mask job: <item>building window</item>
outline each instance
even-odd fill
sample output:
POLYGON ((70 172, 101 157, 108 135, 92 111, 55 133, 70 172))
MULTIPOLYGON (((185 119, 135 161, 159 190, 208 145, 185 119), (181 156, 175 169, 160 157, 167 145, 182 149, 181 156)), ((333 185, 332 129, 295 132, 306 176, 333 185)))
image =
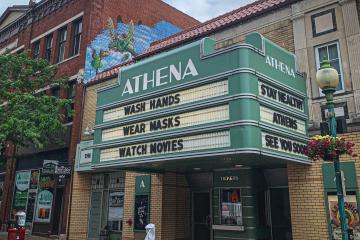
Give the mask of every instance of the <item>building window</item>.
POLYGON ((341 60, 340 51, 338 42, 334 42, 334 43, 327 44, 319 46, 315 48, 316 62, 316 69, 318 70, 320 67, 321 62, 325 60, 329 60, 332 67, 333 67, 338 71, 339 75, 339 83, 336 89, 338 91, 344 90, 343 89, 343 74, 341 60))
POLYGON ((331 9, 324 11, 311 16, 311 21, 312 27, 313 37, 315 37, 332 32, 337 31, 337 27, 335 9, 331 9))
POLYGON ((52 96, 59 98, 60 96, 60 88, 59 87, 55 87, 51 89, 51 92, 52 96))
POLYGON ((81 37, 82 31, 82 19, 79 19, 73 23, 73 32, 72 49, 72 55, 76 55, 79 54, 80 50, 81 37))
POLYGON ((34 59, 35 59, 39 58, 40 52, 40 41, 36 41, 38 42, 33 43, 32 50, 32 55, 34 59))
POLYGON ((46 47, 45 48, 45 59, 50 63, 51 63, 52 47, 53 37, 52 35, 48 35, 45 40, 46 47))
POLYGON ((243 224, 242 212, 242 208, 240 196, 240 189, 238 188, 229 188, 225 189, 222 189, 220 198, 221 216, 221 224, 226 225, 233 225, 242 226, 243 224))
POLYGON ((60 62, 64 60, 65 56, 66 39, 67 34, 67 30, 68 29, 64 28, 60 30, 59 29, 59 33, 58 40, 59 38, 58 58, 58 62, 60 62))

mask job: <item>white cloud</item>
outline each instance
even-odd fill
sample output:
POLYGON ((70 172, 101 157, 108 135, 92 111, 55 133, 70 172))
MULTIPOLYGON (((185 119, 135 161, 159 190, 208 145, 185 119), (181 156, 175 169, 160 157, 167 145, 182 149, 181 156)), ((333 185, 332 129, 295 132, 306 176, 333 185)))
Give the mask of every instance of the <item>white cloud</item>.
POLYGON ((15 5, 27 5, 29 2, 29 0, 0 0, 1 1, 0 8, 0 17, 7 8, 8 7, 15 5))
POLYGON ((218 16, 225 13, 250 3, 255 1, 253 0, 199 0, 162 0, 169 4, 202 22, 218 16))

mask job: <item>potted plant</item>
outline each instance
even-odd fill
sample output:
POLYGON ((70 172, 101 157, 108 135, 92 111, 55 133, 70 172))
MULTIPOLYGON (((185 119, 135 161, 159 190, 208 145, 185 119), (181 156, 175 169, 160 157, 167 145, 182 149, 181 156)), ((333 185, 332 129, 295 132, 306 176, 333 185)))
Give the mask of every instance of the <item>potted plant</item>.
POLYGON ((306 155, 312 160, 315 161, 321 159, 325 161, 334 161, 338 155, 347 154, 354 158, 358 155, 354 153, 353 148, 355 144, 349 141, 343 137, 335 137, 327 135, 325 136, 316 135, 309 139, 306 155))

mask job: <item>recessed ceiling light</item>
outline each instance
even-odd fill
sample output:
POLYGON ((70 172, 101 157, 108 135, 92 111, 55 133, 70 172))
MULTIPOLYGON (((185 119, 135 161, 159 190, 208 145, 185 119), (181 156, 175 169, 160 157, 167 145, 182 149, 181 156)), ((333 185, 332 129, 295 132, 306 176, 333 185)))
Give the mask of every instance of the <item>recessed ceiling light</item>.
POLYGON ((192 168, 196 171, 202 170, 201 169, 201 168, 192 168))

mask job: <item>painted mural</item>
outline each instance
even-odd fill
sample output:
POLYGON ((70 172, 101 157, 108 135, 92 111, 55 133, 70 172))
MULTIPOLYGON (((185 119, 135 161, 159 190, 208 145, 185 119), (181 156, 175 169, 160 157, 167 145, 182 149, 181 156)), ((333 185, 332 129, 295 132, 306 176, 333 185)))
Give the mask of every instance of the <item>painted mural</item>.
POLYGON ((165 21, 161 21, 154 25, 154 27, 150 27, 142 24, 136 25, 132 22, 126 24, 119 21, 116 25, 110 17, 108 20, 108 28, 105 30, 95 38, 87 48, 84 78, 84 82, 87 82, 97 74, 109 68, 132 59, 133 57, 147 49, 152 42, 159 40, 179 32, 181 29, 165 21))

